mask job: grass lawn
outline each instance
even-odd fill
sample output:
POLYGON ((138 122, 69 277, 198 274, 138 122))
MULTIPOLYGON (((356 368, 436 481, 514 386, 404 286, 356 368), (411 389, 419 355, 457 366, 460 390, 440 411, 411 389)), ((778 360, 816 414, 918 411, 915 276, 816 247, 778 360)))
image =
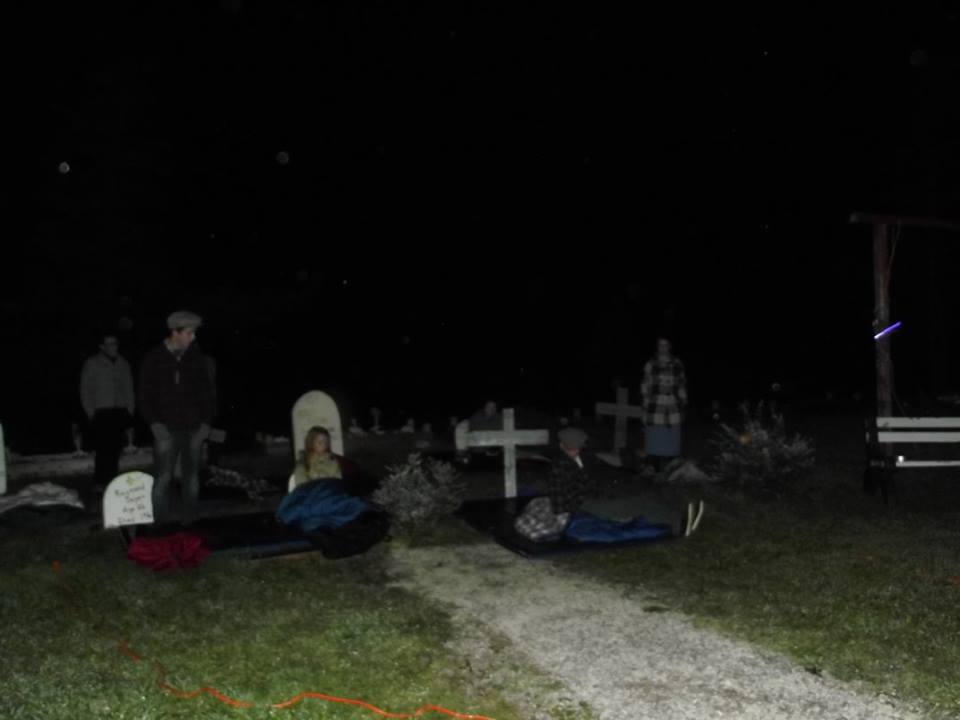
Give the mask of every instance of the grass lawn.
MULTIPOLYGON (((391 712, 410 713, 426 703, 503 720, 530 716, 514 702, 517 686, 546 686, 531 669, 517 665, 515 686, 491 682, 454 649, 463 637, 443 609, 387 583, 388 549, 380 545, 360 558, 331 562, 318 557, 257 562, 214 556, 194 570, 156 574, 125 560, 115 535, 73 527, 16 532, 0 529, 0 614, 5 626, 0 638, 0 689, 4 718, 65 718, 377 717, 367 710, 308 699, 287 710, 270 707, 308 690, 364 700, 391 712), (209 685, 254 707, 235 710, 208 696, 183 700, 159 688, 155 662, 166 666, 165 681, 185 692, 209 685), (123 639, 144 660, 136 663, 117 649, 123 639)), ((706 626, 790 655, 813 673, 827 673, 924 704, 936 715, 960 718, 960 483, 948 477, 905 476, 899 484, 899 504, 892 510, 861 493, 862 439, 855 422, 848 429, 823 425, 816 440, 818 467, 811 478, 777 499, 740 496, 719 488, 705 489, 708 511, 700 531, 688 540, 562 557, 548 562, 636 591, 650 612, 668 608, 688 613, 706 626)), ((452 521, 445 524, 440 543, 487 541, 452 521)), ((587 718, 590 714, 557 708, 549 717, 587 718)))
POLYGON ((898 483, 899 504, 891 510, 861 492, 862 446, 843 449, 825 439, 818 446, 819 466, 810 479, 779 499, 736 496, 720 489, 707 490, 708 511, 700 531, 688 540, 611 552, 569 556, 557 560, 562 566, 610 582, 655 592, 658 601, 649 605, 652 612, 663 606, 688 613, 707 626, 791 655, 812 673, 828 672, 846 680, 863 681, 875 689, 922 702, 937 715, 960 718, 960 495, 955 478, 904 476, 898 483))
POLYGON ((136 718, 313 717, 346 718, 379 717, 366 709, 307 698, 290 709, 270 708, 307 690, 360 699, 392 712, 409 713, 427 703, 504 720, 523 717, 494 687, 486 686, 471 674, 469 664, 446 645, 456 633, 444 611, 398 588, 387 586, 384 568, 387 552, 381 547, 359 558, 330 562, 318 555, 294 560, 252 561, 213 556, 196 569, 156 574, 125 559, 116 536, 74 527, 43 531, 0 531, 0 616, 5 624, 0 639, 0 693, 4 718, 136 718), (157 686, 160 679, 183 692, 209 686, 254 707, 236 710, 205 694, 194 699, 181 699, 157 686), (137 663, 117 648, 122 640, 143 660, 137 663), (161 679, 156 663, 166 667, 161 679))

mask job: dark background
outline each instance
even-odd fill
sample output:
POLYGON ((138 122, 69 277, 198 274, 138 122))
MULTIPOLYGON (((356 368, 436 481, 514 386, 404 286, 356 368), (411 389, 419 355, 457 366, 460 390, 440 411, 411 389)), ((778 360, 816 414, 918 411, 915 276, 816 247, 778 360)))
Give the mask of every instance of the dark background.
MULTIPOLYGON (((744 10, 687 6, 615 10, 553 3, 328 3, 222 0, 187 3, 37 4, 7 16, 6 165, 9 173, 0 301, 5 353, 0 415, 10 444, 19 452, 70 448, 69 423, 78 416, 77 375, 99 328, 119 329, 124 353, 135 365, 146 348, 162 339, 168 313, 184 307, 205 316, 199 342, 219 362, 222 426, 284 432, 291 403, 307 388, 329 389, 351 416, 372 405, 429 419, 471 412, 488 397, 560 411, 610 397, 615 377, 635 388, 658 333, 669 333, 688 370, 695 405, 760 396, 777 380, 795 398, 872 396, 872 272, 869 228, 847 223, 851 211, 958 217, 960 3, 912 3, 895 12, 864 4, 744 10)), ((902 394, 954 392, 957 236, 904 229, 897 244, 892 287, 898 388, 902 394)))

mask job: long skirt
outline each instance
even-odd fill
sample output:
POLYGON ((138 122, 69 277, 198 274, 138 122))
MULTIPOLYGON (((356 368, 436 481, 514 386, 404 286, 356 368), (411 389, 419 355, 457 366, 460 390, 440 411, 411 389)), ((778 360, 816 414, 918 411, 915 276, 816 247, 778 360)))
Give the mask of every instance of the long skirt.
POLYGON ((647 425, 644 429, 645 451, 648 456, 673 457, 680 457, 682 434, 680 425, 671 426, 653 425, 647 425))

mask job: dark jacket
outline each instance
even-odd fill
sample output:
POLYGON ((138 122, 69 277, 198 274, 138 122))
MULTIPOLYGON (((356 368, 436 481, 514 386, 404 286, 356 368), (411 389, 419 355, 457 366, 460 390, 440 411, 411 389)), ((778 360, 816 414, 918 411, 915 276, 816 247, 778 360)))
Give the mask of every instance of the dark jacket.
POLYGON ((213 384, 206 357, 194 343, 182 355, 176 356, 162 343, 145 354, 140 370, 138 402, 142 417, 149 424, 162 423, 172 431, 194 431, 203 423, 209 424, 213 416, 213 384))

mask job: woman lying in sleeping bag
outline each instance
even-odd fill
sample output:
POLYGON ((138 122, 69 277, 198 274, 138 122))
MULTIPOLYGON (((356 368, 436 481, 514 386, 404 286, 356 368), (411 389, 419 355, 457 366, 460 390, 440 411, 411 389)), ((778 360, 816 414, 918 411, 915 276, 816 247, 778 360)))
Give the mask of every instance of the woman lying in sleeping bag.
POLYGON ((277 510, 277 517, 280 522, 300 530, 321 549, 326 557, 345 557, 363 552, 385 536, 389 525, 387 515, 357 494, 357 488, 351 483, 354 467, 342 457, 332 452, 329 431, 316 425, 308 431, 303 451, 294 470, 295 489, 283 499, 277 510))
POLYGON ((642 516, 622 522, 597 517, 580 510, 585 501, 596 492, 596 485, 585 468, 581 452, 588 437, 581 429, 568 427, 559 432, 560 451, 552 462, 549 474, 547 495, 531 500, 514 523, 514 528, 519 535, 535 542, 549 542, 567 538, 581 542, 606 543, 664 538, 679 535, 689 535, 698 526, 703 513, 703 503, 688 505, 686 515, 680 519, 677 528, 664 524, 650 524, 642 516))

